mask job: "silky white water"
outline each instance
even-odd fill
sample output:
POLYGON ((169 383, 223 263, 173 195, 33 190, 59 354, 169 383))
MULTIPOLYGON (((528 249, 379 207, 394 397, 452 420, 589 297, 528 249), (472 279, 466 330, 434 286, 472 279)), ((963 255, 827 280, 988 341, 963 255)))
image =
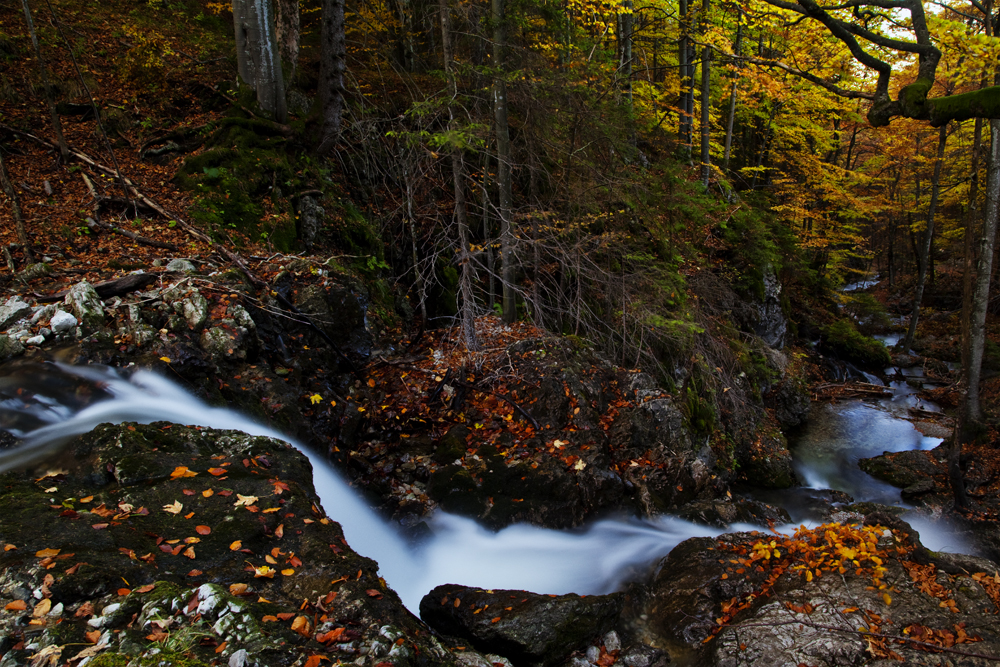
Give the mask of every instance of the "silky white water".
POLYGON ((559 531, 518 524, 493 534, 471 520, 438 512, 431 520, 432 536, 417 547, 409 546, 384 519, 367 506, 326 460, 297 445, 288 437, 229 409, 209 407, 173 382, 148 371, 137 371, 126 380, 110 368, 59 366, 63 372, 97 382, 112 396, 75 412, 54 398, 35 395, 31 404, 15 399, 0 402, 0 412, 30 411, 33 417, 46 425, 26 433, 11 431, 26 440, 22 446, 0 454, 0 471, 45 459, 73 436, 88 432, 101 423, 164 421, 224 429, 277 438, 297 446, 312 462, 315 488, 329 517, 339 522, 352 549, 379 562, 381 575, 400 595, 407 607, 416 613, 421 597, 437 584, 454 583, 487 588, 510 588, 550 594, 570 593, 597 594, 611 592, 630 579, 640 576, 681 541, 696 536, 714 536, 723 532, 668 516, 646 522, 634 519, 605 519, 577 531, 559 531))

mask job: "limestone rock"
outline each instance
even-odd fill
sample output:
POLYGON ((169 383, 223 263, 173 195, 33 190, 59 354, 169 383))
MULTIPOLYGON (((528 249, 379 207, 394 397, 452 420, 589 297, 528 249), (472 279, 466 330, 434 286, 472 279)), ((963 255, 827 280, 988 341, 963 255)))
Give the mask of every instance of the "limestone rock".
POLYGON ((189 260, 182 258, 177 258, 172 260, 167 264, 166 268, 168 271, 189 273, 197 271, 195 265, 189 260))
POLYGON ((97 330, 103 325, 105 316, 103 305, 101 300, 92 286, 86 281, 81 281, 70 288, 65 296, 64 303, 79 322, 85 333, 89 333, 97 330))
POLYGON ((50 319, 50 326, 54 333, 58 335, 64 335, 72 332, 78 324, 77 318, 71 314, 61 310, 56 310, 50 319))
POLYGON ((18 296, 13 296, 6 301, 0 308, 0 330, 6 330, 15 322, 31 314, 32 310, 31 306, 25 302, 18 296))

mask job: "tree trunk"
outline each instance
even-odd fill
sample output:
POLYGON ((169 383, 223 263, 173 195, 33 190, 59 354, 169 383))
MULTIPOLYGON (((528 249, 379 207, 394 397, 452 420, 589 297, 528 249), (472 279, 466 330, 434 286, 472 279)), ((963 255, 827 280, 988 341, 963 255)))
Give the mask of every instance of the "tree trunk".
MULTIPOLYGON (((473 290, 475 279, 475 269, 469 245, 469 231, 464 178, 464 165, 459 148, 454 148, 450 156, 452 169, 455 204, 455 219, 458 226, 459 244, 458 260, 460 268, 459 283, 460 302, 459 307, 462 338, 468 350, 477 350, 478 346, 475 329, 475 300, 473 290)), ((452 52, 450 34, 450 12, 447 0, 439 0, 439 8, 442 37, 442 47, 445 73, 448 78, 452 101, 457 97, 457 85, 452 69, 452 52)), ((449 104, 449 128, 455 130, 455 123, 452 106, 449 104)))
POLYGON ((678 138, 682 153, 686 150, 690 150, 692 118, 687 105, 688 97, 688 91, 690 87, 688 67, 689 67, 688 32, 688 0, 679 0, 679 28, 678 51, 679 75, 680 82, 678 138))
POLYGON ((985 192, 986 199, 985 216, 982 233, 978 243, 978 258, 976 264, 976 275, 970 316, 969 351, 969 362, 965 370, 967 388, 962 411, 960 442, 971 441, 981 426, 982 416, 979 387, 986 336, 985 326, 988 304, 998 213, 1000 209, 1000 119, 991 119, 990 124, 992 145, 985 192))
POLYGON ((12 211, 15 222, 16 231, 18 240, 22 247, 26 264, 30 264, 34 263, 34 257, 31 248, 30 240, 27 234, 22 212, 17 194, 8 176, 5 163, 3 159, 2 150, 0 150, 0 185, 10 201, 12 211))
POLYGON ((516 311, 514 245, 511 216, 512 206, 512 176, 511 153, 508 119, 508 104, 506 86, 504 78, 506 41, 506 29, 505 0, 492 0, 492 19, 494 23, 494 65, 500 73, 495 80, 493 93, 495 129, 497 141, 499 194, 498 201, 502 264, 502 320, 508 324, 513 323, 517 316, 516 311))
MULTIPOLYGON (((704 189, 708 192, 711 170, 710 159, 710 111, 711 107, 710 92, 711 62, 712 49, 706 44, 702 50, 701 77, 701 117, 700 122, 701 148, 700 152, 701 170, 701 178, 704 189)), ((710 0, 702 0, 701 13, 702 32, 703 37, 707 31, 708 14, 710 7, 710 0)))
POLYGON ((64 136, 61 123, 52 94, 52 88, 49 78, 47 66, 41 53, 36 31, 35 30, 28 0, 22 0, 23 9, 27 26, 36 58, 44 90, 45 97, 57 142, 63 162, 67 162, 70 155, 68 146, 64 136))
POLYGON ((936 208, 938 202, 940 187, 940 178, 947 138, 947 126, 942 126, 939 130, 939 140, 937 150, 937 157, 934 168, 931 187, 931 198, 928 211, 925 235, 918 259, 920 268, 915 294, 913 308, 907 332, 900 346, 904 352, 908 352, 912 346, 915 335, 930 262, 930 255, 933 237, 936 208))
POLYGON ((280 55, 282 62, 290 68, 288 78, 290 85, 295 79, 300 42, 300 21, 299 0, 277 0, 277 21, 276 32, 280 55))
MULTIPOLYGON (((734 75, 731 90, 731 94, 727 119, 723 163, 722 168, 725 173, 728 173, 731 154, 731 150, 736 108, 737 104, 737 92, 739 79, 739 75, 734 75)), ((740 55, 742 43, 742 10, 738 8, 737 26, 737 30, 734 48, 734 54, 738 56, 740 55)))
POLYGON ((318 150, 320 154, 325 154, 332 150, 340 136, 344 103, 344 90, 343 75, 345 70, 346 52, 346 45, 344 29, 344 0, 322 0, 322 24, 320 38, 320 74, 318 86, 318 95, 321 106, 322 120, 321 139, 318 150))
POLYGON ((241 79, 256 90, 258 105, 268 114, 281 124, 287 120, 284 84, 270 0, 232 0, 238 71, 241 79))
POLYGON ((426 291, 422 273, 419 266, 418 239, 416 234, 413 205, 412 176, 409 163, 406 163, 404 175, 406 190, 407 218, 412 247, 412 258, 415 277, 415 284, 418 296, 418 304, 421 317, 421 326, 426 327, 428 323, 426 304, 426 291))

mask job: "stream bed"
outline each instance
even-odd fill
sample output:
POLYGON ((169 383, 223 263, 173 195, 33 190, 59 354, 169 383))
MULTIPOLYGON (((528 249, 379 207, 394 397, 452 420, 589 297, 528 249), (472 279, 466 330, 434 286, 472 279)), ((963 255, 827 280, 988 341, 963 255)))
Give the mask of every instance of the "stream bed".
MULTIPOLYGON (((300 447, 312 461, 316 490, 330 516, 341 524, 349 543, 360 553, 377 560, 383 576, 414 612, 422 596, 438 584, 455 583, 486 588, 513 588, 553 594, 602 594, 618 589, 627 581, 641 578, 676 545, 691 537, 757 528, 734 524, 725 531, 666 516, 649 519, 609 517, 577 530, 562 531, 517 524, 496 532, 487 531, 473 521, 439 512, 430 520, 432 536, 416 546, 404 540, 395 527, 369 508, 352 488, 324 459, 300 447)), ((872 405, 858 401, 814 405, 810 419, 792 441, 796 469, 806 486, 758 499, 785 506, 796 523, 819 523, 819 518, 802 510, 810 504, 801 500, 820 489, 838 489, 859 500, 901 505, 899 490, 866 475, 857 466, 858 459, 888 451, 934 448, 941 439, 924 437, 899 415, 918 401, 909 382, 893 383, 893 397, 872 405)), ((57 396, 33 405, 34 420, 49 425, 15 435, 26 438, 23 445, 0 458, 0 470, 47 455, 72 435, 87 432, 100 423, 171 421, 177 423, 237 430, 286 440, 290 439, 231 410, 209 407, 171 381, 147 371, 139 371, 124 379, 114 368, 62 368, 68 373, 84 376, 99 384, 110 397, 77 411, 60 404, 57 396)), ((963 551, 966 547, 949 530, 915 515, 905 517, 919 530, 928 547, 937 550, 963 551)), ((0 410, 5 413, 27 408, 8 401, 0 410)), ((922 409, 933 410, 937 407, 921 403, 922 409)))

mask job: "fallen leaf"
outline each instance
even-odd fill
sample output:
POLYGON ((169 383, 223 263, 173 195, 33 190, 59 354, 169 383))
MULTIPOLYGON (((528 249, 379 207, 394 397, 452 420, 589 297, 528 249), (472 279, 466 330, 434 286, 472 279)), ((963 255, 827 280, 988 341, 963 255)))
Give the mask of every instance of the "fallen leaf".
POLYGON ((215 492, 211 488, 204 490, 202 493, 203 497, 207 498, 212 496, 215 492))
POLYGON ((132 592, 131 589, 122 587, 124 588, 121 588, 117 589, 117 593, 119 596, 123 596, 123 597, 128 595, 132 592))
POLYGON ((30 657, 31 663, 31 667, 45 667, 46 665, 53 667, 59 663, 64 646, 58 645, 49 645, 30 657))
POLYGON ((292 623, 291 629, 306 638, 310 638, 312 633, 312 627, 309 619, 305 616, 297 616, 292 623))
POLYGON ((17 548, 15 545, 11 544, 5 544, 4 547, 4 552, 7 552, 12 550, 16 550, 17 548))
POLYGON ((307 659, 303 667, 319 667, 321 660, 325 659, 329 660, 324 656, 314 654, 307 659))
POLYGON ((190 559, 194 559, 196 557, 194 547, 190 546, 183 551, 183 555, 190 559))
POLYGON ((259 499, 255 496, 244 496, 240 494, 236 494, 238 499, 234 504, 235 507, 246 506, 252 505, 254 503, 259 499))
POLYGON ((169 357, 163 356, 164 357, 160 357, 160 360, 165 362, 166 363, 171 363, 171 359, 169 357))
POLYGON ((172 472, 170 476, 172 480, 173 479, 189 477, 195 477, 198 473, 189 469, 185 466, 177 466, 172 472))
POLYGON ((274 576, 275 570, 267 565, 262 566, 254 568, 255 574, 255 578, 273 578, 274 576))
POLYGON ((182 510, 183 506, 180 502, 175 500, 174 503, 163 506, 163 510, 169 513, 175 514, 179 514, 182 510))
POLYGON ((266 615, 262 617, 261 621, 264 622, 277 622, 278 620, 279 619, 275 616, 271 615, 266 615))
POLYGON ((94 497, 95 496, 91 495, 79 499, 80 504, 87 504, 93 501, 94 497))
POLYGON ((283 537, 283 524, 279 524, 277 528, 275 529, 274 533, 275 537, 279 539, 283 537))
POLYGON ((5 605, 4 609, 12 611, 22 611, 26 609, 27 605, 23 600, 15 600, 5 605))
POLYGON ((95 524, 92 524, 92 528, 96 530, 101 530, 105 529, 110 525, 107 523, 99 523, 95 524))
POLYGON ((295 570, 291 568, 287 568, 289 569, 285 569, 281 570, 281 574, 285 576, 290 576, 294 574, 295 570))
POLYGON ((292 612, 281 612, 283 613, 278 613, 277 616, 280 620, 287 620, 291 619, 296 615, 292 612))
POLYGON ((45 615, 50 611, 52 607, 52 603, 50 599, 45 598, 35 605, 32 614, 34 618, 40 618, 45 615))
POLYGON ((198 569, 192 569, 192 570, 188 572, 187 576, 192 577, 194 577, 201 576, 204 572, 198 569))
POLYGON ((96 644, 100 638, 102 632, 98 630, 94 630, 92 631, 84 632, 85 638, 93 644, 96 644))
POLYGON ((154 589, 155 585, 153 584, 148 584, 138 588, 133 591, 141 594, 149 592, 154 589))
POLYGON ((244 583, 234 583, 229 586, 229 591, 231 595, 237 596, 241 595, 247 592, 249 586, 244 583))
POLYGON ((227 643, 226 641, 222 641, 216 648, 215 651, 216 654, 222 653, 226 647, 227 643))
POLYGON ((232 542, 228 548, 232 551, 236 551, 240 550, 242 546, 242 542, 239 540, 232 542))
POLYGON ((328 632, 316 635, 316 640, 322 643, 331 642, 337 640, 344 632, 346 628, 340 627, 342 628, 337 628, 328 632))
POLYGON ((85 658, 91 658, 97 655, 101 651, 107 648, 110 644, 104 643, 85 648, 79 652, 68 661, 71 662, 84 659, 85 658))
POLYGON ((46 548, 38 551, 35 554, 36 557, 41 558, 47 558, 55 556, 59 554, 61 550, 59 549, 46 548))
MULTIPOLYGON (((382 593, 375 589, 369 589, 365 591, 368 596, 373 598, 382 599, 382 593)), ((460 600, 456 599, 456 608, 458 605, 459 601, 460 600)))
POLYGON ((214 476, 220 476, 225 474, 228 472, 225 468, 213 467, 207 471, 214 476))
POLYGON ((206 525, 197 525, 195 531, 200 535, 209 535, 211 532, 211 528, 206 525))
POLYGON ((156 642, 160 642, 166 640, 169 634, 162 630, 158 629, 145 636, 145 639, 156 642))

